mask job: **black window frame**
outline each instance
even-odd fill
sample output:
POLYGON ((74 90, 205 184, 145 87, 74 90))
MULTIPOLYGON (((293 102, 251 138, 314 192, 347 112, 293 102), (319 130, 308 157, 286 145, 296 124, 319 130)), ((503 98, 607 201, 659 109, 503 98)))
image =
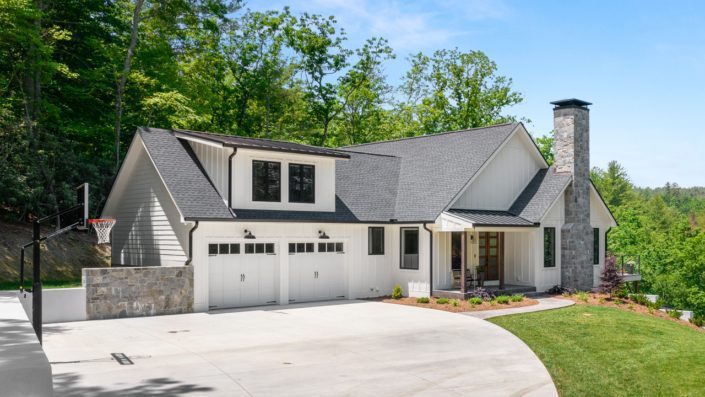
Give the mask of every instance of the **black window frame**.
POLYGON ((368 255, 385 255, 385 227, 368 227, 368 255), (382 239, 376 243, 379 243, 377 244, 374 243, 375 236, 374 232, 382 232, 375 237, 382 239))
POLYGON ((262 160, 252 160, 252 201, 257 202, 281 202, 281 162, 262 160), (276 196, 260 198, 257 197, 258 188, 256 190, 257 176, 257 171, 256 164, 263 164, 267 172, 265 184, 267 185, 266 192, 269 193, 270 189, 269 187, 273 179, 269 172, 270 170, 269 165, 276 165, 278 168, 278 180, 276 180, 276 196))
POLYGON ((288 176, 288 180, 289 202, 292 203, 315 204, 316 171, 316 165, 296 163, 289 163, 288 168, 289 175, 288 176), (303 173, 304 168, 311 168, 312 175, 311 180, 311 198, 303 197, 304 188, 303 173), (299 177, 298 183, 294 182, 293 179, 295 175, 299 177), (295 191, 291 190, 297 185, 299 185, 299 190, 295 191), (292 169, 298 169, 298 174, 292 173, 292 169), (298 192, 298 198, 294 199, 293 197, 297 196, 298 192))
POLYGON ((556 227, 544 227, 543 245, 544 264, 543 268, 556 268, 556 227), (547 259, 547 252, 551 252, 547 259), (547 248, 547 244, 549 245, 547 248))
POLYGON ((419 270, 420 266, 419 260, 420 258, 420 235, 418 227, 401 227, 400 230, 400 261, 399 265, 400 269, 407 270, 419 270), (405 231, 415 231, 417 240, 416 243, 416 251, 415 255, 417 256, 415 267, 411 266, 405 266, 404 258, 406 245, 404 242, 405 231))
POLYGON ((600 235, 599 228, 593 228, 593 264, 595 265, 599 265, 600 261, 600 246, 599 241, 600 235))

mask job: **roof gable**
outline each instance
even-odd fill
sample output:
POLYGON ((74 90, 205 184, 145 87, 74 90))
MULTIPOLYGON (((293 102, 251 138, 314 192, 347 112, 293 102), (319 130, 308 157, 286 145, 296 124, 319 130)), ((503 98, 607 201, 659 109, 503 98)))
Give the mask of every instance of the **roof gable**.
POLYGON ((461 191, 488 160, 511 135, 520 123, 508 123, 488 127, 422 136, 397 140, 365 144, 341 148, 350 153, 353 158, 358 153, 392 156, 399 158, 398 185, 394 207, 394 218, 400 222, 415 221, 434 221, 461 191))

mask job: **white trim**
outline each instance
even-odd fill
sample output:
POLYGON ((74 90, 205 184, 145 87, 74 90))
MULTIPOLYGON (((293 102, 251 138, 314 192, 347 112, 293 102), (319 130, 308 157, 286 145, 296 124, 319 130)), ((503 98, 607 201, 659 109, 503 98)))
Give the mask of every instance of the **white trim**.
MULTIPOLYGON (((172 202, 179 213, 180 217, 180 223, 186 224, 187 222, 173 196, 168 186, 165 182, 148 149, 142 140, 142 144, 149 159, 156 172, 160 179, 172 202)), ((141 141, 141 135, 140 138, 141 141)))
MULTIPOLYGON (((101 212, 101 218, 106 217, 105 210, 110 207, 111 201, 115 188, 121 181, 123 174, 128 167, 126 163, 128 160, 133 161, 134 154, 133 153, 135 145, 137 140, 142 141, 141 135, 137 132, 130 145, 117 174, 114 180, 107 198, 101 212)), ((143 142, 142 147, 146 150, 143 142)), ((129 184, 129 181, 125 182, 129 184)))
POLYGON ((571 178, 565 185, 557 196, 545 212, 540 219, 539 223, 543 225, 543 223, 547 215, 552 212, 553 209, 556 204, 560 198, 562 198, 564 193, 569 184, 572 183, 572 175, 571 178))
POLYGON ((224 146, 222 143, 200 138, 195 137, 185 134, 174 131, 173 133, 176 138, 195 142, 197 143, 215 147, 219 148, 223 148, 224 146))

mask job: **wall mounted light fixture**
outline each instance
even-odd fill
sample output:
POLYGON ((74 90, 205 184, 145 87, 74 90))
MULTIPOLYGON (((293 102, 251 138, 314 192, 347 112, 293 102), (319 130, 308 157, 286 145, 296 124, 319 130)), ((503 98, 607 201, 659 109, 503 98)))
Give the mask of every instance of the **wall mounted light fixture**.
POLYGON ((256 236, 253 235, 252 232, 246 229, 244 231, 245 235, 244 238, 247 239, 256 239, 256 236))
POLYGON ((329 239, 330 237, 323 231, 319 230, 318 232, 320 240, 321 239, 329 239))

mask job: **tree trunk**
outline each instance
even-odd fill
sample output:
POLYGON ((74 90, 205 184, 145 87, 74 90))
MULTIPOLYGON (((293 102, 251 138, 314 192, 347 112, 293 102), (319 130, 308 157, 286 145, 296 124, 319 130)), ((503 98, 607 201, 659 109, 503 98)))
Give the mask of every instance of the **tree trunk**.
POLYGON ((324 131, 320 146, 325 146, 326 140, 327 142, 329 123, 330 123, 330 119, 326 119, 324 122, 324 131))
POLYGON ((125 88, 127 78, 130 72, 131 67, 131 63, 137 43, 140 18, 140 14, 145 0, 136 0, 132 20, 130 42, 127 51, 122 72, 118 83, 116 93, 115 116, 115 154, 116 158, 115 173, 119 169, 120 161, 120 147, 121 125, 121 119, 123 111, 122 100, 125 88))

